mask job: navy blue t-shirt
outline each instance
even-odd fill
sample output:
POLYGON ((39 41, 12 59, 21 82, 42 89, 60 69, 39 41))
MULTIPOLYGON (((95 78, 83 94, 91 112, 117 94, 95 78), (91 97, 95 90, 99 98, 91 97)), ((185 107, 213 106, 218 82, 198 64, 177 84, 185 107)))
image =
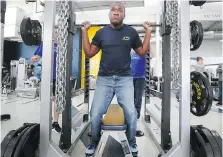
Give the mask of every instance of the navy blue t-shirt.
POLYGON ((131 70, 130 65, 131 61, 131 57, 130 53, 132 48, 135 49, 142 46, 142 41, 141 41, 137 32, 135 29, 129 26, 124 24, 120 29, 114 29, 109 25, 108 25, 96 32, 96 34, 93 39, 92 41, 92 45, 94 45, 101 49, 102 49, 102 54, 101 58, 99 71, 98 75, 101 76, 110 76, 114 75, 121 76, 131 76, 131 70))

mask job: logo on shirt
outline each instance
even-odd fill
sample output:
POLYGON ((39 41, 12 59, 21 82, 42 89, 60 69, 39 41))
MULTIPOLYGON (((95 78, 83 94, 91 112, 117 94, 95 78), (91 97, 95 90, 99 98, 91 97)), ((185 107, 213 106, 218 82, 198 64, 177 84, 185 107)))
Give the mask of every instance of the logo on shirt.
POLYGON ((124 40, 130 40, 130 37, 126 36, 125 36, 121 39, 124 40))

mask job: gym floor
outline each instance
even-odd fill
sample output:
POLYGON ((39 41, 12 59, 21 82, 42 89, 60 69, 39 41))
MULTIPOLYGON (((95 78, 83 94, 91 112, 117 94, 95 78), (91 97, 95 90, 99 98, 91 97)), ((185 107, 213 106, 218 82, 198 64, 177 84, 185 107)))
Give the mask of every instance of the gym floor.
MULTIPOLYGON (((7 121, 1 121, 1 142, 6 134, 11 130, 16 129, 22 125, 26 122, 33 122, 40 123, 40 106, 42 105, 39 98, 33 99, 29 99, 17 97, 15 94, 9 94, 8 97, 1 97, 1 114, 11 114, 11 119, 7 121)), ((222 108, 215 106, 216 102, 214 102, 211 110, 206 116, 200 117, 196 117, 191 114, 191 125, 196 125, 201 124, 210 129, 215 130, 222 136, 222 108)), ((137 142, 139 151, 139 157, 144 157, 150 155, 150 157, 156 157, 159 153, 159 152, 152 140, 150 136, 147 132, 142 122, 141 121, 140 127, 143 132, 144 130, 145 136, 137 138, 137 142)), ((173 144, 174 144, 178 141, 179 133, 179 104, 173 94, 171 101, 172 101, 171 112, 171 129, 173 144)), ((80 141, 77 146, 72 153, 72 157, 84 157, 85 147, 80 141)), ((83 97, 80 96, 72 99, 72 115, 78 112, 78 108, 76 106, 82 101, 83 97)), ((155 105, 158 111, 161 112, 161 100, 155 97, 151 97, 151 105, 155 105)), ((59 140, 59 135, 52 131, 52 138, 57 144, 59 140)), ((91 91, 90 96, 90 105, 92 100, 94 92, 95 91, 91 91)), ((117 103, 117 100, 115 96, 112 103, 117 103)), ((61 117, 59 122, 61 126, 61 117)), ((142 114, 143 112, 143 106, 142 108, 142 114)))

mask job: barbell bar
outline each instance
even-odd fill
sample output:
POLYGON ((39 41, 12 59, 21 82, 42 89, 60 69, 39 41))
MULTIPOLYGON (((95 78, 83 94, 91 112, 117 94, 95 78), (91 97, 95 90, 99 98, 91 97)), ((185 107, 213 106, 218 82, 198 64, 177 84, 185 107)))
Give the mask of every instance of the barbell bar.
MULTIPOLYGON (((128 26, 137 27, 141 27, 144 25, 142 24, 127 24, 128 26)), ((96 26, 101 27, 103 27, 109 24, 91 24, 92 27, 96 26)), ((159 24, 152 24, 151 27, 160 27, 163 25, 159 24)), ((74 26, 78 27, 82 27, 82 24, 77 24, 74 26)))

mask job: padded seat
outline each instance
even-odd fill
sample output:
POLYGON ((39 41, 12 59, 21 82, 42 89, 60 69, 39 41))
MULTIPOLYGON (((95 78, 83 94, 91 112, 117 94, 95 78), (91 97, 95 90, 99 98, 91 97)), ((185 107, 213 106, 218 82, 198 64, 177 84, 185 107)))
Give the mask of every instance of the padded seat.
POLYGON ((102 130, 121 131, 126 130, 127 126, 125 123, 124 113, 122 108, 121 108, 119 104, 111 104, 109 107, 107 112, 103 120, 103 123, 101 127, 102 130))
POLYGON ((127 129, 127 125, 123 125, 117 126, 119 125, 109 125, 111 126, 107 125, 102 125, 101 128, 103 130, 118 131, 123 131, 127 129))

